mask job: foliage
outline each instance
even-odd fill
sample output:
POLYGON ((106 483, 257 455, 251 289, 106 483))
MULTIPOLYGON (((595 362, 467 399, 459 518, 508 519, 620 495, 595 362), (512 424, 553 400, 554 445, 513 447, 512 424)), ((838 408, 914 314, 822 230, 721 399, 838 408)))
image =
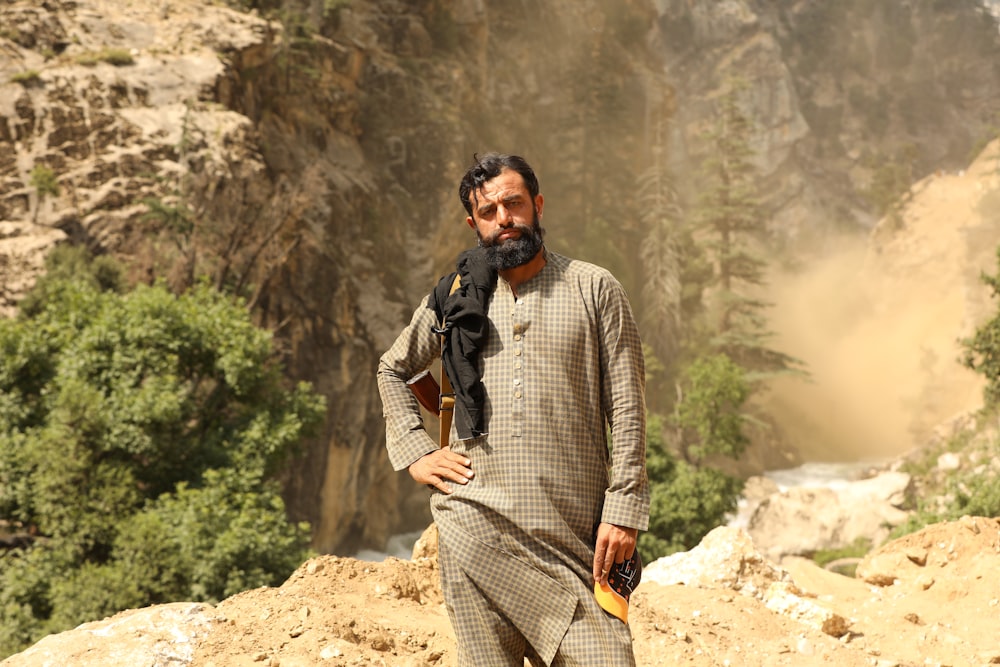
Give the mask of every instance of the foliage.
POLYGON ((273 477, 282 462, 321 419, 323 401, 305 384, 287 389, 273 358, 270 334, 253 326, 245 307, 202 285, 176 297, 161 286, 142 286, 129 293, 115 293, 116 275, 105 262, 89 262, 78 253, 63 251, 53 256, 53 263, 17 319, 0 321, 0 518, 32 537, 34 543, 0 558, 0 654, 15 652, 41 636, 127 608, 176 600, 218 600, 248 587, 279 584, 308 554, 308 526, 289 524, 273 477))
MULTIPOLYGON (((864 537, 858 537, 849 545, 838 548, 824 549, 816 552, 812 559, 819 566, 826 568, 831 564, 846 559, 858 559, 864 557, 873 547, 871 539, 864 537)), ((834 569, 838 573, 853 577, 855 572, 857 563, 856 561, 834 569)))
POLYGON ((58 181, 54 171, 46 165, 37 165, 31 170, 29 183, 35 190, 37 194, 37 201, 33 215, 33 222, 36 222, 42 202, 46 196, 58 196, 60 192, 58 181))
POLYGON ((650 480, 651 502, 649 530, 639 536, 639 549, 645 563, 672 553, 692 549, 711 530, 725 523, 727 515, 735 511, 743 485, 742 481, 710 467, 699 467, 681 460, 669 451, 664 440, 662 419, 651 414, 647 430, 647 467, 650 480))
POLYGON ((900 209, 908 200, 909 190, 914 178, 914 170, 917 157, 916 149, 911 145, 899 151, 896 156, 879 158, 869 157, 864 162, 873 170, 870 184, 862 190, 862 193, 879 215, 891 215, 898 219, 900 209))
MULTIPOLYGON (((189 240, 194 228, 194 214, 183 200, 176 205, 165 204, 160 198, 145 198, 142 203, 146 205, 148 209, 147 213, 142 216, 144 220, 158 223, 172 232, 180 239, 189 240)), ((182 245, 180 240, 178 245, 182 245)))
POLYGON ((651 500, 650 529, 640 537, 640 549, 646 561, 692 547, 736 509, 743 482, 706 464, 713 457, 739 458, 748 444, 743 408, 751 393, 749 370, 782 369, 789 358, 764 347, 763 305, 745 288, 762 284, 765 263, 751 249, 765 235, 765 221, 757 202, 755 173, 749 141, 750 123, 738 106, 740 86, 734 83, 723 98, 718 123, 711 134, 712 154, 703 164, 705 188, 694 210, 685 214, 662 167, 649 168, 638 186, 644 223, 649 229, 640 255, 645 273, 651 277, 644 293, 645 327, 658 333, 650 338, 654 360, 668 359, 656 409, 670 408, 670 420, 651 414, 647 438, 651 500), (674 391, 661 390, 672 382, 674 391), (662 429, 669 424, 669 437, 662 429))
MULTIPOLYGON (((728 83, 719 104, 718 119, 708 135, 710 153, 701 164, 703 188, 691 216, 693 224, 693 239, 712 269, 711 281, 702 286, 710 319, 702 329, 710 334, 710 351, 725 354, 744 368, 762 373, 784 372, 795 369, 799 361, 766 345, 770 335, 764 311, 770 305, 756 297, 756 293, 764 282, 766 262, 757 252, 768 238, 766 218, 760 205, 751 142, 752 124, 741 108, 741 96, 748 84, 736 78, 728 83)), ((695 328, 699 334, 696 340, 705 340, 702 332, 695 328)))
POLYGON ((134 59, 130 51, 126 49, 116 48, 107 48, 100 51, 81 54, 76 58, 76 62, 81 65, 91 67, 103 62, 116 66, 124 66, 134 64, 134 59))
POLYGON ((698 464, 708 456, 717 455, 738 458, 746 448, 748 440, 742 431, 744 420, 740 410, 750 395, 750 389, 743 370, 724 354, 716 354, 711 356, 698 358, 685 369, 682 381, 683 394, 676 407, 676 422, 683 434, 681 441, 681 454, 687 463, 698 464))
POLYGON ((100 292, 120 292, 123 287, 123 273, 121 267, 111 258, 104 256, 92 258, 75 246, 65 245, 58 245, 47 254, 45 265, 45 273, 36 283, 33 289, 17 304, 22 318, 30 319, 40 315, 47 305, 55 296, 54 290, 58 290, 60 285, 67 281, 74 281, 100 292))
POLYGON ((956 520, 966 515, 992 517, 1000 517, 1000 467, 996 464, 1000 459, 1000 437, 996 432, 998 405, 984 407, 977 415, 978 428, 961 430, 936 446, 924 448, 918 457, 911 457, 901 469, 912 476, 918 489, 914 494, 915 506, 909 507, 912 511, 906 522, 893 529, 891 537, 896 538, 914 532, 932 524, 956 520), (943 470, 938 467, 938 458, 945 452, 955 453, 962 462, 979 462, 974 465, 961 464, 955 469, 943 470))
POLYGON ((919 530, 931 524, 954 521, 966 516, 1000 517, 1000 476, 995 471, 987 474, 966 471, 951 476, 946 480, 943 487, 921 494, 915 511, 911 513, 906 522, 895 527, 889 538, 894 539, 919 530))
MULTIPOLYGON (((652 356, 660 360, 676 360, 684 321, 683 300, 684 267, 680 211, 676 195, 662 166, 654 164, 640 180, 639 189, 643 226, 649 230, 642 243, 639 255, 645 278, 642 289, 641 325, 644 331, 644 340, 650 347, 652 356)), ((655 402, 663 404, 663 390, 651 393, 661 398, 655 402)))
POLYGON ((12 83, 17 83, 23 86, 30 86, 40 81, 40 72, 33 69, 18 72, 10 76, 9 81, 12 83))
MULTIPOLYGON (((987 407, 997 406, 1000 402, 1000 310, 992 319, 978 327, 971 338, 962 339, 963 352, 962 365, 984 376, 986 383, 984 390, 984 402, 987 407)), ((981 280, 990 287, 993 297, 1000 295, 1000 247, 996 251, 998 263, 998 273, 995 275, 981 274, 981 280)))
POLYGON ((44 165, 37 165, 31 170, 29 183, 36 191, 40 198, 49 195, 58 196, 60 192, 57 177, 52 169, 44 165))
MULTIPOLYGON (((763 281, 764 260, 750 250, 749 240, 765 238, 766 224, 760 205, 755 178, 756 169, 752 162, 753 152, 750 143, 751 128, 750 120, 741 109, 739 97, 746 84, 736 81, 731 84, 721 100, 716 125, 707 133, 711 151, 702 163, 701 168, 707 184, 701 192, 695 213, 696 223, 703 234, 704 244, 710 251, 716 266, 716 282, 724 291, 731 291, 736 283, 759 284, 763 281)), ((724 324, 731 315, 723 311, 722 317, 724 324)))
MULTIPOLYGON (((648 135, 633 130, 654 115, 650 105, 656 104, 643 89, 645 79, 618 39, 622 36, 614 26, 621 23, 621 12, 605 7, 596 8, 589 20, 603 27, 592 32, 587 40, 568 40, 569 48, 556 53, 553 49, 551 29, 562 21, 543 19, 548 10, 542 12, 531 29, 539 31, 520 44, 536 50, 546 61, 538 76, 559 81, 566 103, 558 105, 549 123, 557 129, 551 140, 568 148, 552 157, 548 165, 544 158, 536 167, 544 177, 543 191, 563 193, 547 210, 548 221, 543 221, 564 253, 601 264, 613 272, 631 294, 637 294, 644 280, 637 254, 645 239, 638 199, 633 196, 639 175, 645 168, 643 157, 649 152, 648 135)), ((523 30, 509 15, 495 30, 519 31, 523 30)), ((533 136, 540 118, 525 119, 524 132, 533 136)), ((499 134, 494 141, 505 141, 499 134)))

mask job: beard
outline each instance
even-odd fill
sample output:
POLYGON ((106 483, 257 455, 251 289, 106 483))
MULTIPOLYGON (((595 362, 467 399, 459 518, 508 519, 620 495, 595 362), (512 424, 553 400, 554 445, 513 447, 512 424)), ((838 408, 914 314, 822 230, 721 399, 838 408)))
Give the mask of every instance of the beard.
POLYGON ((499 229, 488 238, 479 237, 479 244, 484 250, 486 261, 490 266, 499 271, 510 269, 525 264, 535 257, 542 247, 544 231, 541 227, 539 218, 536 210, 531 226, 513 224, 513 229, 520 233, 517 237, 498 242, 498 236, 509 229, 499 229))

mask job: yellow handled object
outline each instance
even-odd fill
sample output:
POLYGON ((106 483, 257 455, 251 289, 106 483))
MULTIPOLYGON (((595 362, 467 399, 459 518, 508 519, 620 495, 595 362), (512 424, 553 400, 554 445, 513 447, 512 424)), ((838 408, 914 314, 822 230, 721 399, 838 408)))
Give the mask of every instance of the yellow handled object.
POLYGON ((606 611, 617 617, 624 622, 628 623, 628 609, 630 596, 640 582, 642 566, 637 548, 630 559, 614 564, 609 571, 606 585, 602 585, 596 581, 594 585, 594 595, 599 605, 606 611))

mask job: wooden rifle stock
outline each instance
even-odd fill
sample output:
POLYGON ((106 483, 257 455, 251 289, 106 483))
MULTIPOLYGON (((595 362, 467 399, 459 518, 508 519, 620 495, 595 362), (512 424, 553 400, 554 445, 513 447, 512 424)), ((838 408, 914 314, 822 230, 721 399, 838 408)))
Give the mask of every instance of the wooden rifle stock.
POLYGON ((422 372, 407 382, 407 385, 423 407, 440 419, 439 426, 439 445, 444 448, 448 445, 454 410, 455 397, 447 377, 442 368, 442 376, 445 384, 441 387, 429 370, 422 372))
POLYGON ((427 410, 436 416, 440 416, 440 388, 438 383, 428 369, 408 380, 407 385, 415 396, 420 404, 427 410))
MULTIPOLYGON (((453 418, 455 397, 448 377, 441 363, 441 386, 428 369, 410 379, 407 384, 421 405, 439 419, 439 445, 443 448, 448 446, 453 418)), ((449 295, 453 294, 461 284, 460 275, 456 273, 450 288, 449 295)), ((447 329, 443 320, 437 333, 441 334, 447 329)), ((441 343, 443 351, 444 340, 442 336, 441 343)))

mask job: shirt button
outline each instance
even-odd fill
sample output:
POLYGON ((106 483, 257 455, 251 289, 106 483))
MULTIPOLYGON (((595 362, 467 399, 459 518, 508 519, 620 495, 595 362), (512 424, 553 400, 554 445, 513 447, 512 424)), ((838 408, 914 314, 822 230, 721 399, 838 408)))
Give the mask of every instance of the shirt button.
POLYGON ((515 386, 519 386, 521 384, 521 380, 519 378, 515 378, 513 382, 515 386))
POLYGON ((516 341, 520 341, 521 339, 521 335, 519 334, 515 334, 514 336, 514 340, 516 341))
POLYGON ((522 393, 520 391, 516 391, 518 392, 515 392, 514 396, 516 399, 520 399, 522 397, 522 393))
POLYGON ((522 368, 522 364, 520 362, 516 362, 514 365, 514 369, 519 370, 522 368))
POLYGON ((522 352, 522 350, 520 349, 515 349, 513 353, 516 356, 521 356, 522 352))

